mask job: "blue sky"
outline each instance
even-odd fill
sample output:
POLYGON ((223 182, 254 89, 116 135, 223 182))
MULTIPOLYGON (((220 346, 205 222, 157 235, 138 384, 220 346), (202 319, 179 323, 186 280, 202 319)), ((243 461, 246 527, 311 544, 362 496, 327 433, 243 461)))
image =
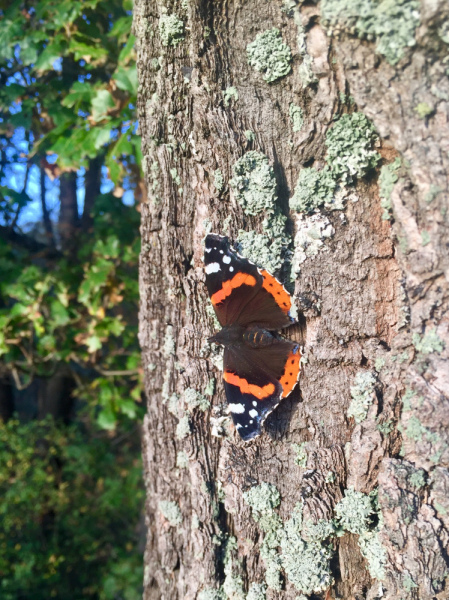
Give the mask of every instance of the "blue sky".
MULTIPOLYGON (((42 220, 42 210, 40 194, 40 169, 34 164, 30 169, 26 190, 27 195, 33 200, 22 209, 17 224, 22 230, 26 230, 33 224, 42 220)), ((24 183, 26 170, 25 158, 28 152, 28 143, 25 137, 25 132, 24 128, 18 128, 11 141, 24 156, 22 161, 13 163, 5 167, 6 175, 1 183, 6 186, 18 192, 22 191, 24 183)), ((47 207, 53 221, 57 221, 59 206, 59 183, 57 179, 53 181, 45 175, 46 195, 47 207)), ((85 168, 80 168, 77 173, 78 183, 77 194, 79 215, 83 212, 85 191, 84 182, 85 168)), ((108 177, 106 167, 102 167, 102 174, 101 193, 108 193, 114 188, 114 184, 108 177)), ((134 205, 134 195, 132 190, 126 190, 122 198, 123 204, 134 205)), ((58 159, 56 155, 47 156, 48 162, 53 163, 58 159)))

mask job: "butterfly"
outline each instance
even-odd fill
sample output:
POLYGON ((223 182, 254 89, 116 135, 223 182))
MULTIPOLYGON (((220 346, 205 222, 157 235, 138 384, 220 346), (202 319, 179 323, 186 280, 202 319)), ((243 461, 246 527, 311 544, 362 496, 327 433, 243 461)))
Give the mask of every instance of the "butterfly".
POLYGON ((260 269, 249 260, 239 255, 232 247, 227 237, 209 233, 206 237, 204 258, 207 290, 218 320, 223 329, 209 338, 209 342, 224 346, 223 377, 228 405, 236 428, 243 440, 250 440, 261 434, 263 421, 295 387, 299 378, 301 353, 298 344, 282 338, 275 332, 296 322, 290 315, 291 297, 280 282, 266 270, 260 269))

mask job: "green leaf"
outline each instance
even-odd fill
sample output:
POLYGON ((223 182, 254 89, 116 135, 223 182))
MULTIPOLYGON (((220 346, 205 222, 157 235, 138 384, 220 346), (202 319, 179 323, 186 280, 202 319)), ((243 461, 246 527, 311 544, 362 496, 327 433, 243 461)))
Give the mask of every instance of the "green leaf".
POLYGON ((133 147, 131 143, 128 139, 129 133, 127 132, 122 134, 112 149, 112 153, 116 158, 120 158, 123 155, 133 155, 133 147))
POLYGON ((103 89, 97 91, 96 96, 93 98, 91 103, 92 107, 92 116, 94 120, 98 122, 107 116, 108 110, 114 108, 115 105, 112 96, 108 90, 103 89))
POLYGON ((126 68, 119 66, 113 77, 116 82, 118 87, 124 91, 128 91, 131 95, 136 95, 138 86, 137 71, 136 65, 126 68))
POLYGON ((106 160, 106 165, 108 169, 109 176, 112 182, 117 185, 119 181, 121 170, 120 166, 110 152, 106 160))
POLYGON ((114 36, 119 37, 124 35, 128 35, 131 31, 132 23, 132 17, 131 15, 125 16, 118 19, 114 24, 111 30, 108 35, 110 37, 114 36))
POLYGON ((54 327, 65 326, 70 320, 70 316, 68 311, 64 305, 58 300, 54 300, 51 304, 51 313, 54 327))
POLYGON ((126 415, 130 418, 135 418, 136 414, 136 405, 134 401, 129 399, 124 399, 126 400, 121 400, 118 404, 118 406, 121 412, 126 415))
POLYGON ((108 54, 106 48, 98 47, 92 39, 92 46, 85 43, 72 38, 69 45, 68 52, 74 53, 74 57, 76 61, 83 59, 84 60, 89 63, 92 59, 96 61, 107 58, 108 54))
POLYGON ((114 318, 116 319, 111 320, 110 324, 108 328, 110 332, 111 333, 117 337, 121 335, 124 331, 125 327, 124 323, 118 318, 114 318))
POLYGON ((53 65, 56 60, 60 58, 64 55, 63 48, 63 44, 61 40, 55 37, 55 40, 48 44, 48 45, 43 51, 35 64, 35 68, 38 72, 42 73, 49 70, 53 70, 53 65))
POLYGON ((115 414, 112 409, 113 408, 108 407, 101 410, 97 418, 97 422, 100 428, 107 430, 115 430, 117 423, 117 419, 115 414))
POLYGON ((91 130, 96 132, 96 138, 94 144, 95 148, 98 149, 109 142, 110 141, 111 133, 111 126, 104 126, 106 127, 99 128, 95 128, 95 130, 91 130))
POLYGON ((95 245, 94 251, 102 256, 106 258, 117 258, 119 254, 120 248, 120 243, 118 237, 115 235, 109 235, 105 242, 102 240, 98 240, 95 245))
POLYGON ((86 339, 86 344, 88 348, 88 353, 92 353, 98 350, 102 347, 102 345, 101 341, 98 336, 94 335, 93 335, 86 339))
POLYGON ((95 91, 91 83, 83 82, 76 81, 73 85, 70 91, 65 98, 61 102, 62 105, 70 108, 76 105, 79 106, 83 102, 91 102, 91 101, 95 94, 95 91))
POLYGON ((34 40, 28 38, 24 38, 20 44, 20 58, 23 64, 27 66, 36 62, 38 57, 38 48, 34 40))
POLYGON ((5 108, 9 107, 10 104, 18 98, 24 95, 26 91, 25 87, 21 85, 15 83, 11 83, 8 85, 4 85, 1 90, 0 95, 2 99, 5 98, 5 104, 2 103, 5 108))
POLYGON ((118 62, 121 65, 126 65, 134 56, 135 37, 132 35, 130 35, 124 47, 121 51, 119 55, 118 62))

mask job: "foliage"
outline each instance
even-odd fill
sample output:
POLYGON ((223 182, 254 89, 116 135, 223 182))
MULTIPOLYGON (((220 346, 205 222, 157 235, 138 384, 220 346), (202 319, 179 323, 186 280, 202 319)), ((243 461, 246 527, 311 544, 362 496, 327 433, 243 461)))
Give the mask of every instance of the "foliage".
MULTIPOLYGON (((143 497, 140 462, 130 441, 123 441, 114 448, 106 436, 92 430, 83 431, 78 427, 60 427, 49 418, 21 425, 15 420, 0 424, 0 593, 2 600, 46 600, 56 598, 112 600, 119 597, 125 600, 138 600, 142 577, 141 557, 138 552, 135 525, 139 518, 143 497)), ((136 437, 131 431, 128 438, 136 437)))
POLYGON ((3 276, 0 285, 0 375, 12 374, 18 388, 28 386, 35 376, 49 377, 62 362, 70 368, 78 384, 77 394, 97 416, 102 428, 113 429, 120 414, 133 418, 140 412, 141 377, 137 330, 138 285, 137 278, 139 216, 135 208, 124 204, 122 200, 125 189, 139 197, 141 182, 140 140, 136 134, 136 114, 137 73, 131 31, 131 0, 87 0, 83 2, 40 0, 26 5, 13 1, 0 11, 0 143, 4 160, 1 165, 0 218, 5 235, 0 244, 0 262, 3 276), (85 200, 85 215, 73 219, 73 238, 69 251, 63 247, 54 209, 45 236, 40 223, 24 233, 17 225, 24 210, 39 192, 26 184, 34 172, 48 188, 50 181, 83 169, 85 173, 85 194, 89 192, 87 182, 95 161, 107 172, 110 190, 85 200), (21 192, 17 190, 15 172, 24 180, 21 192))

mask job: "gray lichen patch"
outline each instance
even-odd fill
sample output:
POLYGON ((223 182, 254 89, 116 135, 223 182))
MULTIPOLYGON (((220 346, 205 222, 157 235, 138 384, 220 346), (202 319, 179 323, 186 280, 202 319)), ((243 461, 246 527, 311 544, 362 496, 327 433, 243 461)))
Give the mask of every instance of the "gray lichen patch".
POLYGON ((290 209, 299 212, 309 213, 326 203, 331 202, 336 185, 334 178, 327 166, 320 171, 312 167, 310 168, 305 168, 300 171, 294 193, 289 202, 290 209))
POLYGON ((300 265, 308 258, 315 257, 324 246, 324 240, 333 236, 335 231, 328 218, 320 214, 309 216, 305 216, 301 214, 295 218, 296 228, 296 233, 294 241, 295 248, 292 263, 292 280, 294 281, 301 269, 300 265))
POLYGON ((211 303, 207 303, 205 308, 208 316, 212 321, 213 323, 214 330, 218 330, 221 327, 212 304, 211 303))
POLYGON ((364 114, 358 112, 342 115, 327 133, 325 141, 327 152, 326 160, 334 178, 345 183, 351 183, 355 177, 362 177, 371 169, 375 167, 380 159, 380 155, 372 148, 377 140, 377 135, 373 125, 364 114))
POLYGON ((406 50, 416 44, 415 32, 420 22, 420 3, 416 0, 351 0, 322 0, 321 5, 322 19, 330 34, 338 35, 341 30, 346 30, 361 38, 376 42, 376 50, 385 57, 390 64, 395 65, 405 54, 406 50))
POLYGON ((370 532, 368 531, 359 536, 359 546, 362 554, 367 561, 369 573, 373 579, 384 580, 385 576, 385 566, 387 559, 387 553, 379 538, 379 532, 377 529, 370 532))
POLYGON ((175 416, 179 416, 179 413, 182 408, 182 406, 179 400, 179 398, 178 394, 174 393, 169 397, 168 401, 167 406, 169 412, 175 416))
POLYGON ((181 469, 185 469, 188 467, 189 461, 187 454, 183 451, 179 451, 177 454, 176 460, 176 464, 177 468, 181 469))
POLYGON ((266 600, 266 594, 267 586, 263 583, 251 583, 245 600, 266 600))
POLYGON ((254 41, 247 45, 247 53, 248 63, 257 71, 263 73, 263 79, 270 83, 290 73, 292 57, 290 49, 283 41, 278 28, 273 28, 257 35, 254 41))
POLYGON ((159 510, 166 520, 174 527, 182 523, 182 515, 179 507, 176 502, 165 500, 163 500, 158 503, 159 510))
POLYGON ((401 166, 401 162, 398 156, 394 161, 388 165, 385 165, 381 167, 379 178, 379 194, 381 198, 381 206, 384 210, 382 217, 383 220, 390 220, 392 207, 391 202, 391 194, 394 186, 398 179, 398 172, 401 166))
POLYGON ((224 185, 224 178, 221 170, 217 168, 214 172, 214 185, 215 189, 219 192, 223 189, 224 185))
POLYGON ((339 525, 346 530, 356 534, 362 534, 369 530, 371 522, 371 516, 373 513, 373 508, 371 500, 369 496, 355 490, 351 487, 345 490, 345 495, 335 507, 335 512, 339 521, 339 525))
POLYGON ((213 396, 215 391, 215 387, 216 381, 214 377, 213 377, 209 379, 209 380, 204 391, 204 395, 207 396, 213 396))
POLYGON ((440 353, 444 350, 444 344, 443 340, 439 337, 435 328, 425 332, 424 336, 420 336, 418 333, 414 333, 412 337, 414 345, 417 351, 423 354, 440 353))
POLYGON ((266 513, 279 506, 280 502, 280 496, 279 492, 275 486, 271 484, 263 482, 258 486, 253 487, 249 491, 244 493, 243 497, 246 502, 257 515, 266 513))
POLYGON ((175 354, 175 347, 176 349, 175 341, 173 335, 173 326, 168 324, 165 335, 164 340, 163 354, 167 358, 175 354))
POLYGON ((280 213, 276 206, 276 183, 274 172, 265 155, 256 151, 249 151, 233 165, 234 176, 230 181, 230 185, 237 200, 246 214, 251 215, 264 214, 266 218, 262 221, 263 233, 239 231, 237 246, 239 252, 259 266, 267 269, 271 272, 279 271, 283 264, 286 253, 291 240, 289 235, 285 233, 286 217, 280 213))
POLYGON ((237 246, 240 253, 260 267, 266 268, 271 273, 275 273, 282 268, 284 252, 288 245, 290 240, 287 236, 273 236, 269 234, 260 234, 253 231, 247 232, 239 230, 237 242, 237 246))
POLYGON ((209 588, 200 592, 198 596, 198 600, 225 600, 225 597, 223 592, 221 589, 209 588))
POLYGON ((415 108, 415 111, 419 117, 419 118, 424 119, 425 119, 433 114, 435 110, 434 107, 425 102, 421 102, 420 104, 419 102, 415 108))
POLYGON ((292 446, 296 453, 295 461, 296 462, 294 463, 303 468, 306 468, 307 464, 307 454, 306 449, 305 449, 307 444, 305 442, 300 444, 293 443, 292 446))
POLYGON ((333 581, 330 567, 330 563, 333 553, 330 547, 321 542, 332 534, 333 529, 322 529, 324 538, 308 541, 304 538, 302 514, 302 505, 298 504, 295 508, 290 519, 286 522, 281 537, 282 559, 282 565, 290 581, 298 591, 308 594, 321 592, 329 588, 333 581))
POLYGON ((190 419, 188 414, 185 414, 179 421, 176 428, 176 435, 177 439, 183 439, 188 436, 191 432, 190 419))
POLYGON ((289 108, 289 112, 290 116, 293 126, 293 132, 298 132, 302 129, 304 122, 304 117, 302 108, 298 106, 293 103, 291 103, 289 108))
POLYGON ((330 561, 333 552, 325 542, 334 532, 334 525, 324 520, 316 524, 310 522, 303 524, 301 503, 296 506, 288 521, 284 524, 279 516, 275 511, 280 502, 279 492, 275 487, 265 482, 244 493, 244 499, 253 508, 253 516, 265 534, 260 550, 260 554, 264 561, 266 568, 266 582, 269 587, 276 590, 281 590, 281 575, 283 570, 297 590, 306 593, 318 592, 328 588, 332 580, 330 569, 330 561), (278 547, 283 551, 280 555, 278 547))
POLYGON ((159 24, 159 31, 162 43, 165 46, 173 46, 175 47, 184 40, 184 22, 175 14, 170 15, 164 14, 160 17, 159 24))
POLYGON ((223 584, 223 591, 227 599, 232 600, 244 600, 245 597, 242 578, 234 573, 232 560, 227 560, 224 568, 225 578, 223 584))
POLYGON ((409 480, 410 485, 417 489, 419 489, 425 486, 427 482, 426 481, 426 475, 424 470, 423 469, 419 469, 410 475, 409 480))
POLYGON ((354 419, 357 424, 365 420, 368 413, 368 410, 374 399, 374 390, 376 382, 376 377, 371 371, 361 370, 356 374, 353 385, 350 390, 351 392, 352 400, 348 409, 348 417, 354 417, 354 419))
POLYGON ((276 182, 273 170, 266 156, 260 152, 254 151, 249 151, 234 164, 233 169, 234 177, 230 180, 230 184, 236 198, 246 214, 251 215, 256 215, 262 212, 270 214, 274 212, 274 205, 276 198, 276 182))
POLYGON ((191 410, 198 408, 199 410, 204 412, 210 408, 210 401, 206 398, 200 393, 192 388, 187 388, 184 392, 183 396, 188 408, 191 410))
POLYGON ((233 86, 231 86, 222 92, 224 100, 224 104, 226 108, 227 107, 231 101, 237 102, 239 97, 237 89, 233 86))

